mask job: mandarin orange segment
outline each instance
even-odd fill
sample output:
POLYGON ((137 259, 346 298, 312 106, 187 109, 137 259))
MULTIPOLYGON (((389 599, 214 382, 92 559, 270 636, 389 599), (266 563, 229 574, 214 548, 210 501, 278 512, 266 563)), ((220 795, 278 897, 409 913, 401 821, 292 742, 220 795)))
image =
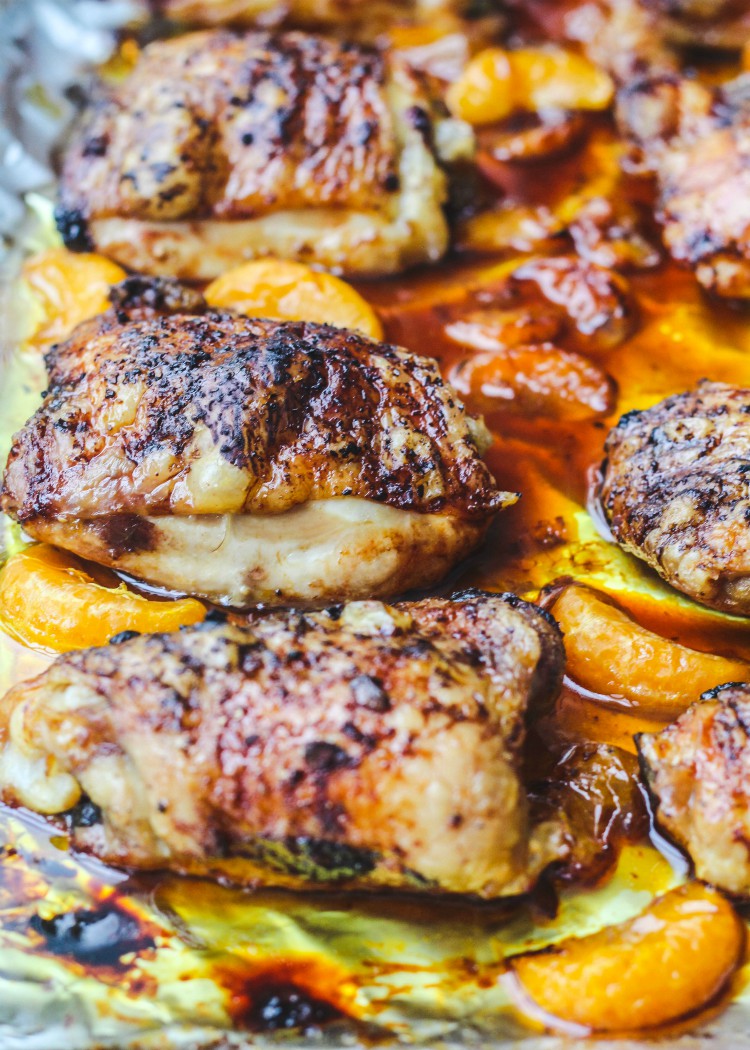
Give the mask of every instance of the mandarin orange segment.
POLYGON ((222 308, 230 308, 249 316, 295 321, 309 321, 357 330, 369 337, 378 340, 383 339, 383 328, 375 311, 357 291, 345 282, 330 274, 317 271, 301 263, 274 259, 261 259, 231 270, 212 282, 205 290, 205 296, 210 305, 222 308))
POLYGON ((109 307, 108 294, 111 286, 122 280, 126 275, 123 269, 105 257, 95 254, 76 254, 61 247, 45 251, 29 259, 24 265, 22 275, 42 311, 42 318, 31 340, 36 344, 43 345, 66 339, 78 324, 105 311, 109 307))
POLYGON ((561 48, 521 48, 511 53, 517 96, 523 108, 539 111, 548 108, 572 110, 600 110, 608 108, 614 97, 614 84, 610 76, 587 58, 575 52, 561 48))
POLYGON ((480 52, 468 63, 461 76, 447 89, 446 100, 449 108, 454 115, 474 125, 491 124, 507 118, 516 109, 515 87, 510 52, 500 48, 489 48, 480 52))
POLYGON ((571 586, 564 591, 554 604, 552 611, 564 634, 568 673, 575 682, 600 696, 629 707, 645 717, 672 719, 680 714, 706 690, 727 682, 750 681, 750 663, 694 650, 645 629, 609 601, 585 587, 571 586))
POLYGON ((447 101, 452 113, 474 125, 488 125, 504 120, 517 110, 538 111, 550 108, 566 110, 603 110, 611 104, 615 87, 609 75, 583 56, 561 48, 523 48, 515 50, 488 48, 476 55, 467 65, 461 76, 448 90, 447 101))
POLYGON ((744 944, 744 928, 731 905, 718 892, 699 883, 691 883, 666 893, 633 919, 583 938, 571 939, 552 948, 513 959, 511 965, 521 993, 546 1015, 545 1020, 580 1026, 591 1031, 620 1032, 650 1028, 676 1021, 707 1006, 727 985, 741 960, 744 944))
POLYGON ((24 644, 58 652, 106 644, 111 637, 125 630, 151 633, 177 630, 180 626, 197 623, 205 619, 206 609, 199 601, 192 599, 161 601, 148 599, 127 589, 125 585, 105 586, 95 580, 75 557, 45 544, 39 543, 12 556, 0 571, 0 626, 24 644))

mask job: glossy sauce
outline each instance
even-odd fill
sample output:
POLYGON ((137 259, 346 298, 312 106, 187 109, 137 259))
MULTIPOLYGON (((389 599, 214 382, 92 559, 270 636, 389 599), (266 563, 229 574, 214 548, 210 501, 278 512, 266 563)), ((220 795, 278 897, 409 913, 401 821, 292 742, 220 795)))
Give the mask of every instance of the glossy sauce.
MULTIPOLYGON (((491 1036, 521 1034, 499 982, 504 956, 616 920, 685 876, 648 843, 648 822, 641 810, 608 840, 602 837, 600 861, 558 898, 544 887, 523 907, 334 895, 246 894, 198 880, 152 877, 125 879, 81 864, 65 852, 65 836, 5 813, 7 850, 0 872, 0 927, 21 935, 30 953, 53 959, 69 973, 90 975, 112 991, 164 1001, 166 1014, 187 1025, 267 1031, 316 1028, 347 1019, 373 1038, 386 1030, 417 1030, 414 1017, 462 1017, 470 1003, 491 1036)), ((645 627, 697 649, 750 659, 750 625, 700 608, 673 593, 650 572, 609 544, 587 511, 591 475, 600 461, 606 432, 623 412, 648 405, 705 377, 750 385, 750 326, 742 311, 707 301, 691 274, 665 262, 658 269, 628 278, 639 316, 634 336, 596 361, 617 383, 616 405, 608 417, 572 423, 507 414, 501 404, 486 416, 495 440, 486 457, 501 487, 523 493, 519 504, 499 516, 481 553, 459 568, 443 590, 474 586, 535 598, 561 580, 577 579, 609 593, 645 627)), ((439 358, 445 375, 469 353, 445 335, 445 325, 476 293, 486 301, 506 285, 509 254, 482 258, 458 255, 432 271, 357 286, 380 313, 390 340, 439 358)), ((540 165, 494 164, 483 194, 520 206, 552 206, 592 185, 605 187, 637 203, 649 199, 650 185, 619 175, 618 147, 605 121, 594 120, 584 145, 569 158, 540 165)), ((633 734, 659 725, 632 712, 613 709, 569 679, 554 709, 539 718, 529 739, 529 780, 544 777, 573 745, 607 744, 633 754, 633 734)), ((50 659, 2 636, 0 640, 1 689, 40 671, 50 659)), ((588 801, 594 809, 601 799, 594 791, 588 801)))

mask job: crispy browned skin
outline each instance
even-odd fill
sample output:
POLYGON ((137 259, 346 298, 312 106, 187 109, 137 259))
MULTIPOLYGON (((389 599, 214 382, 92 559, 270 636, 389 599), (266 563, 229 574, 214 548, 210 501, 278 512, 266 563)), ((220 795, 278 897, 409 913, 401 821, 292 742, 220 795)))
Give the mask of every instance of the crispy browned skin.
POLYGON ((662 19, 666 36, 672 43, 711 47, 737 51, 750 36, 750 3, 746 0, 655 0, 642 0, 657 11, 662 19))
POLYGON ((599 497, 615 538, 628 550, 649 563, 670 584, 704 604, 733 613, 750 615, 750 391, 704 381, 693 391, 673 396, 645 411, 626 414, 608 436, 599 497))
POLYGON ((564 656, 559 631, 539 610, 512 597, 470 593, 389 607, 371 600, 308 615, 291 611, 257 618, 246 628, 210 625, 173 634, 138 637, 113 646, 63 655, 44 675, 11 691, 0 706, 0 790, 4 799, 47 813, 70 811, 85 793, 101 812, 101 822, 82 827, 70 812, 72 844, 117 865, 222 875, 243 884, 321 885, 332 882, 494 896, 522 893, 563 849, 561 831, 551 822, 532 829, 518 770, 528 704, 549 701, 559 686, 564 656))
POLYGON ((660 733, 639 736, 638 745, 645 776, 655 800, 657 819, 662 828, 689 854, 698 877, 736 894, 750 896, 750 684, 728 684, 706 694, 673 724, 660 733))
POLYGON ((356 26, 364 21, 371 21, 380 28, 385 21, 398 17, 401 10, 406 17, 412 16, 419 0, 376 0, 366 6, 373 11, 364 10, 363 4, 349 0, 296 0, 284 3, 273 0, 151 0, 151 7, 168 17, 183 20, 193 25, 221 25, 225 24, 270 26, 282 24, 324 26, 356 26))
POLYGON ((750 78, 743 76, 714 90, 674 75, 647 78, 635 83, 622 93, 620 101, 621 121, 639 148, 643 166, 656 174, 658 189, 657 216, 663 226, 665 242, 673 257, 693 268, 700 283, 709 290, 724 297, 747 298, 750 294, 750 143, 750 78))
POLYGON ((58 224, 68 246, 77 250, 93 244, 136 269, 200 279, 257 255, 291 255, 353 272, 389 272, 404 262, 438 258, 447 245, 447 227, 441 210, 446 191, 445 177, 435 160, 432 137, 433 105, 417 78, 398 62, 378 50, 303 33, 269 34, 219 30, 189 34, 147 46, 130 76, 118 87, 102 88, 67 147, 61 178, 58 224))
POLYGON ((50 386, 40 408, 15 438, 7 465, 2 506, 27 527, 38 518, 72 519, 107 513, 153 514, 209 512, 279 513, 307 500, 351 495, 425 513, 450 508, 457 516, 483 520, 504 502, 476 448, 484 428, 474 429, 451 387, 442 381, 436 361, 346 330, 312 323, 254 320, 229 312, 161 314, 143 318, 120 307, 80 326, 67 342, 55 346, 46 357, 50 386), (199 430, 237 477, 231 492, 191 490, 185 479, 194 463, 199 430))
POLYGON ((245 35, 217 31, 151 45, 120 90, 99 101, 69 152, 62 178, 62 208, 77 208, 92 216, 116 215, 158 219, 193 217, 248 218, 273 210, 321 204, 359 206, 386 192, 396 175, 396 148, 392 119, 383 90, 386 73, 382 55, 357 47, 345 48, 316 35, 288 34, 277 39, 265 34, 245 35))
POLYGON ((584 0, 579 4, 572 5, 566 21, 567 34, 583 45, 592 59, 611 73, 623 85, 643 75, 677 70, 677 57, 668 45, 663 14, 650 0, 584 0))
POLYGON ((371 39, 390 24, 431 19, 444 14, 463 14, 470 5, 464 0, 427 0, 367 0, 366 4, 357 0, 246 0, 151 0, 154 10, 176 19, 181 19, 194 25, 220 25, 230 23, 240 25, 268 25, 286 24, 306 26, 323 26, 334 29, 357 30, 365 32, 371 39))
MULTIPOLYGON (((482 423, 468 416, 452 388, 443 383, 436 362, 341 329, 312 324, 249 319, 231 313, 206 313, 200 297, 163 283, 129 279, 117 293, 117 307, 78 328, 71 338, 48 353, 49 389, 40 408, 15 438, 5 473, 1 506, 33 535, 169 586, 236 603, 273 599, 278 586, 263 582, 263 551, 245 566, 241 556, 225 568, 224 590, 190 582, 202 566, 197 547, 187 547, 181 576, 160 575, 159 566, 127 559, 160 551, 160 529, 178 517, 187 524, 216 523, 221 515, 252 521, 274 515, 279 536, 303 531, 301 518, 286 513, 310 504, 360 500, 402 512, 410 534, 417 529, 426 548, 423 562, 405 545, 400 572, 389 567, 386 580, 373 575, 349 591, 342 582, 312 581, 314 593, 298 590, 275 596, 278 601, 390 595, 437 577, 479 541, 494 511, 514 500, 512 494, 500 492, 479 454, 487 435, 482 423), (434 526, 437 545, 433 551, 426 531, 434 526)), ((341 549, 356 543, 357 525, 341 549)), ((208 558, 220 556, 208 543, 208 558)))
POLYGON ((690 43, 739 49, 750 37, 750 3, 711 3, 702 1, 603 0, 600 4, 585 4, 570 17, 573 34, 583 42, 590 56, 611 71, 621 85, 617 108, 619 126, 632 148, 631 165, 657 177, 657 217, 663 227, 664 241, 674 259, 691 267, 702 286, 714 293, 727 298, 750 298, 750 128, 750 78, 743 76, 718 87, 709 87, 681 72, 685 62, 675 44, 690 43))
POLYGON ((571 4, 565 22, 569 36, 582 43, 593 59, 608 69, 620 83, 627 84, 637 77, 679 71, 684 59, 681 47, 689 45, 738 51, 750 36, 750 3, 746 0, 583 0, 578 4, 571 4))

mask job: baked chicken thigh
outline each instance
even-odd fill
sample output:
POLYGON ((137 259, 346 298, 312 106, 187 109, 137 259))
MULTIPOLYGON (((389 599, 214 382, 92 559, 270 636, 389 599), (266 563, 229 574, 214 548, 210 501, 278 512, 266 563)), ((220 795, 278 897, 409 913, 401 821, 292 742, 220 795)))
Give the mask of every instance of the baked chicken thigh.
POLYGON ((704 288, 725 298, 750 298, 750 149, 750 76, 745 75, 714 89, 681 77, 667 75, 639 80, 620 94, 620 120, 638 151, 641 166, 656 175, 658 189, 657 216, 663 227, 664 240, 674 259, 689 265, 704 288))
MULTIPOLYGON (((570 6, 565 13, 564 22, 568 36, 583 44, 593 59, 611 72, 621 84, 626 84, 637 78, 679 71, 684 59, 684 46, 738 51, 750 37, 750 3, 746 0, 583 0, 570 6)), ((510 0, 522 7, 524 0, 510 0)))
POLYGON ((674 44, 714 48, 736 51, 750 38, 750 3, 746 0, 655 0, 640 0, 644 6, 653 8, 661 19, 666 37, 674 44))
POLYGON ((640 735, 638 745, 646 778, 655 800, 657 820, 664 829, 691 856, 697 876, 732 893, 750 897, 750 724, 750 684, 728 684, 706 694, 672 725, 658 734, 640 735))
MULTIPOLYGON (((427 21, 436 16, 447 14, 462 15, 471 8, 470 0, 368 0, 364 3, 353 0, 151 0, 152 5, 158 12, 194 25, 214 26, 227 24, 268 27, 283 24, 302 26, 342 28, 366 31, 371 38, 395 22, 427 21)), ((496 4, 489 3, 487 7, 500 6, 499 0, 496 4)))
POLYGON ((130 76, 119 86, 101 90, 73 136, 63 164, 57 222, 67 246, 75 250, 94 248, 134 270, 206 281, 241 261, 272 255, 314 263, 349 274, 390 274, 416 263, 440 259, 448 245, 448 228, 443 211, 448 183, 436 153, 438 143, 446 156, 472 150, 471 130, 459 121, 435 118, 435 108, 417 76, 396 59, 373 49, 306 34, 236 33, 220 30, 189 34, 146 46, 130 76))
POLYGON ((695 390, 671 397, 644 411, 627 413, 607 437, 601 475, 600 498, 615 539, 629 551, 643 559, 672 585, 702 603, 728 612, 750 615, 750 391, 704 381, 695 390))
POLYGON ((551 700, 560 682, 564 655, 558 629, 541 611, 512 597, 471 592, 390 607, 370 600, 314 613, 286 612, 258 618, 247 627, 207 624, 175 633, 140 637, 60 657, 45 674, 10 691, 0 706, 0 796, 43 814, 66 814, 73 846, 116 865, 220 876, 248 885, 263 883, 312 888, 339 880, 357 886, 501 896, 527 891, 544 868, 564 853, 563 835, 553 820, 532 828, 519 770, 527 707, 551 700))
POLYGON ((726 298, 750 298, 750 121, 750 76, 744 75, 722 85, 707 85, 681 71, 684 64, 676 45, 683 43, 739 49, 750 37, 750 3, 664 0, 608 0, 600 4, 583 4, 568 17, 571 33, 585 45, 591 57, 610 71, 621 85, 617 102, 618 125, 631 146, 631 167, 655 176, 657 187, 656 215, 663 228, 664 241, 674 259, 691 267, 701 285, 711 292, 726 298))
POLYGON ((484 424, 468 415, 451 387, 443 383, 436 361, 344 330, 310 323, 251 320, 232 313, 207 313, 201 297, 164 283, 131 278, 115 289, 116 307, 81 327, 48 354, 49 389, 40 408, 14 439, 5 474, 1 506, 33 536, 161 586, 231 604, 316 602, 392 595, 437 582, 459 560, 479 544, 495 511, 515 501, 515 494, 500 491, 479 455, 490 441, 484 424))

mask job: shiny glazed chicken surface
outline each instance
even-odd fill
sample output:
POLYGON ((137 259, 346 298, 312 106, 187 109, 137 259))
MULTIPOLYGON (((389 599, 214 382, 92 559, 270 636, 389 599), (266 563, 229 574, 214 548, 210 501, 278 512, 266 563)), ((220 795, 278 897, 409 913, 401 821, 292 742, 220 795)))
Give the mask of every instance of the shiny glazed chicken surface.
POLYGON ((750 838, 750 684, 739 683, 725 685, 706 694, 673 724, 659 733, 639 736, 638 745, 646 780, 654 797, 658 823, 690 856, 697 876, 734 894, 750 897, 750 856, 747 851, 750 838))
POLYGON ((591 57, 610 71, 620 84, 616 110, 619 128, 633 150, 630 164, 655 177, 657 188, 655 213, 663 229, 664 243, 676 261, 690 267, 703 287, 724 298, 750 297, 750 217, 746 203, 750 181, 750 150, 747 143, 750 124, 750 78, 745 74, 715 86, 687 73, 683 45, 738 51, 750 38, 750 8, 747 3, 651 2, 644 0, 607 0, 603 3, 576 7, 569 16, 570 34, 581 41, 591 57))
POLYGON ((571 5, 565 16, 566 29, 570 37, 581 42, 596 61, 604 66, 624 84, 637 77, 678 71, 684 62, 684 49, 694 46, 731 52, 739 49, 750 37, 750 6, 746 0, 592 0, 571 5))
POLYGON ((748 459, 750 455, 750 392, 719 383, 702 382, 694 391, 678 394, 643 412, 632 412, 623 417, 607 438, 599 497, 615 538, 629 551, 643 559, 673 586, 708 606, 735 613, 750 615, 750 552, 748 459))
MULTIPOLYGON (((750 35, 750 6, 746 0, 658 0, 653 6, 663 20, 668 37, 673 43, 681 45, 694 45, 735 51, 750 35)), ((640 0, 646 6, 652 6, 645 0, 640 0)))
POLYGON ((257 617, 246 627, 210 624, 172 634, 144 636, 60 657, 46 673, 8 693, 0 711, 0 791, 4 800, 50 815, 72 811, 72 844, 116 865, 223 875, 236 882, 312 886, 334 882, 497 897, 527 891, 547 864, 565 852, 561 830, 551 821, 532 828, 518 770, 527 707, 551 702, 562 678, 563 650, 558 627, 535 607, 511 597, 468 592, 449 599, 436 598, 390 607, 375 601, 358 602, 317 613, 286 612, 257 617), (74 808, 86 794, 101 818, 76 826, 74 808))
POLYGON ((227 603, 318 601, 390 595, 435 582, 480 542, 494 512, 516 500, 514 494, 499 491, 479 454, 489 440, 483 424, 469 416, 433 361, 341 329, 307 323, 249 320, 236 314, 208 312, 200 297, 175 287, 131 277, 116 292, 117 306, 86 324, 48 354, 49 389, 40 408, 15 439, 5 472, 2 507, 32 535, 157 584, 227 603))
MULTIPOLYGON (((443 212, 448 182, 435 154, 434 106, 418 78, 394 57, 369 48, 301 33, 275 35, 217 30, 186 35, 146 46, 131 74, 120 87, 104 88, 85 114, 64 158, 57 219, 67 246, 80 250, 92 246, 134 270, 206 281, 231 266, 253 258, 273 255, 310 262, 344 273, 393 273, 416 263, 440 259, 448 246, 448 228, 443 212)), ((459 121, 447 121, 439 137, 447 151, 471 149, 471 132, 459 121)))
POLYGON ((423 21, 442 14, 463 15, 471 5, 465 0, 369 0, 366 4, 353 0, 291 0, 285 4, 274 0, 152 0, 152 5, 159 13, 197 25, 214 25, 231 24, 268 26, 286 23, 296 25, 368 30, 373 35, 394 22, 423 21))
POLYGON ((715 89, 670 74, 638 80, 624 91, 620 103, 621 118, 641 152, 645 168, 655 173, 658 186, 657 216, 663 227, 665 244, 675 259, 692 267, 699 282, 709 291, 729 299, 750 297, 750 213, 746 203, 750 186, 750 152, 748 132, 750 128, 750 78, 746 74, 715 89))
MULTIPOLYGON (((611 493, 636 549, 701 601, 744 603, 742 457, 723 453, 743 436, 743 409, 734 394, 750 385, 750 337, 741 313, 702 294, 693 272, 720 252, 697 241, 742 211, 702 168, 711 211, 690 221, 682 267, 661 250, 663 167, 696 130, 690 170, 674 179, 678 194, 704 159, 698 144, 721 123, 719 109, 694 106, 687 81, 736 115, 714 85, 736 75, 741 57, 683 51, 675 25, 715 29, 739 3, 506 0, 503 31, 480 0, 471 25, 437 12, 418 26, 413 4, 313 6, 333 39, 373 40, 394 54, 319 42, 276 61, 268 35, 268 77, 236 72, 229 32, 148 47, 129 38, 103 75, 146 64, 151 74, 112 119, 124 82, 93 108, 90 137, 67 173, 61 227, 78 249, 119 223, 123 251, 200 273, 240 250, 287 252, 279 228, 327 253, 344 217, 385 207, 404 187, 399 122, 380 122, 349 165, 350 115, 392 114, 400 60, 425 73, 423 145, 434 163, 448 131, 430 94, 476 127, 477 161, 452 188, 448 209, 457 248, 440 266, 348 287, 329 275, 281 258, 232 267, 200 295, 177 285, 135 277, 115 291, 113 309, 50 353, 49 395, 16 440, 7 481, 9 558, 0 569, 0 676, 0 807, 6 834, 0 907, 15 954, 67 988, 105 989, 104 1019, 154 1009, 169 1023, 211 1018, 217 1040, 296 1026, 313 1041, 331 1016, 353 1039, 422 1042, 437 1030, 446 1041, 520 1039, 519 1023, 643 1042, 693 1025, 714 1035, 719 1008, 739 991, 744 929, 726 898, 688 875, 652 829, 633 736, 652 737, 709 686, 748 678, 749 623, 692 602, 612 544, 589 497, 607 432, 619 417, 694 387, 705 374, 730 385, 726 401, 665 414, 612 447, 611 493), (451 578, 486 591, 385 606, 377 600, 438 581, 517 492, 523 497, 451 578), (239 605, 255 602, 286 607, 223 617, 196 600, 162 601, 142 580, 239 605), (84 951, 115 910, 124 920, 106 945, 113 968, 84 951), (594 11, 607 34, 565 36, 563 17, 594 11), (545 603, 564 630, 568 661, 560 691, 561 638, 539 613, 505 593, 545 603), (487 435, 442 382, 426 350, 472 410, 485 412, 494 439, 481 466, 487 435), (254 169, 221 141, 233 110, 243 149, 260 148, 254 169), (387 333, 391 348, 301 318, 387 333), (26 545, 23 530, 117 568, 117 576, 48 543, 26 545), (103 185, 118 213, 85 214, 103 185), (325 64, 336 53, 373 59, 367 69, 325 64), (315 121, 342 105, 307 153, 315 121), (186 129, 182 153, 171 148, 173 127, 186 129), (188 65, 196 95, 178 95, 188 65), (324 893, 243 892, 261 886, 324 893), (651 453, 663 494, 649 488, 651 453), (226 71, 226 97, 211 93, 226 71), (605 70, 588 60, 598 44, 605 70), (295 139, 303 109, 306 141, 295 139)), ((677 805, 682 839, 718 881, 747 878, 736 844, 744 834, 744 740, 733 721, 712 775, 695 756, 709 738, 686 723, 681 755, 696 769, 695 806, 677 805), (717 819, 694 835, 695 808, 717 819)), ((20 365, 105 307, 107 289, 122 276, 107 257, 55 248, 26 263, 24 278, 44 316, 20 365)), ((185 19, 266 17, 262 2, 181 2, 185 19)), ((304 2, 273 5, 274 26, 307 26, 304 2)), ((14 429, 38 406, 21 401, 22 366, 14 429)), ((669 772, 660 795, 669 831, 669 772)), ((158 22, 145 35, 185 28, 158 22)), ((362 261, 338 254, 335 269, 362 261)))

